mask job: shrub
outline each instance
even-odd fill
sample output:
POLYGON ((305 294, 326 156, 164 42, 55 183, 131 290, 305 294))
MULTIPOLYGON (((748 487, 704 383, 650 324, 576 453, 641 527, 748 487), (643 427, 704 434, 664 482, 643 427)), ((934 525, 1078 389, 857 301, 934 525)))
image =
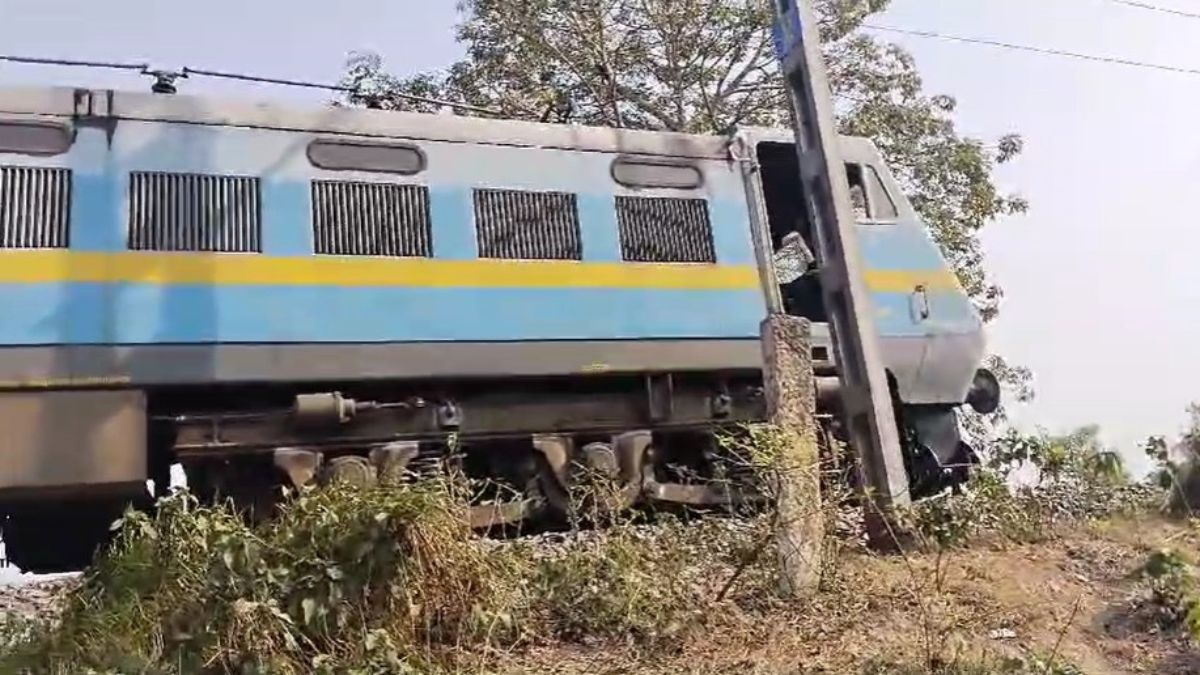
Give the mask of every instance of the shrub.
POLYGON ((1151 553, 1138 571, 1149 583, 1147 603, 1154 611, 1154 618, 1159 625, 1165 628, 1183 627, 1194 639, 1200 640, 1200 584, 1195 567, 1179 551, 1172 549, 1161 549, 1151 553))
POLYGON ((1076 666, 1059 658, 1043 656, 1033 653, 1020 656, 1007 656, 1003 657, 988 655, 967 659, 959 659, 949 663, 932 666, 925 664, 917 665, 884 661, 876 661, 868 664, 864 669, 864 675, 1083 675, 1083 671, 1076 666))
POLYGON ((1163 492, 1154 485, 1132 483, 1126 476, 1117 454, 1098 445, 1096 428, 1088 427, 1065 436, 1027 435, 1012 431, 993 443, 983 464, 975 469, 969 482, 958 492, 946 493, 917 502, 901 516, 907 526, 938 546, 961 546, 979 534, 994 533, 1016 542, 1037 542, 1050 535, 1059 525, 1145 511, 1161 501, 1163 492))
MULTIPOLYGON (((509 648, 533 636, 563 639, 624 638, 649 646, 694 624, 749 547, 746 540, 759 530, 715 521, 689 524, 665 517, 651 527, 620 521, 604 532, 574 532, 564 544, 535 538, 508 542, 478 539, 469 531, 463 507, 446 483, 435 481, 398 488, 357 489, 339 486, 304 492, 285 502, 278 519, 253 527, 228 508, 202 505, 184 491, 162 500, 153 514, 131 511, 122 518, 113 545, 65 598, 61 620, 54 625, 11 621, 0 627, 0 672, 77 673, 405 673, 457 669, 487 656, 490 648, 509 648)), ((773 556, 762 556, 759 566, 770 566, 773 556)))
POLYGON ((342 488, 307 492, 286 504, 280 518, 256 530, 225 508, 203 507, 184 492, 161 501, 155 514, 126 513, 111 551, 86 573, 80 586, 69 595, 60 624, 16 647, 0 668, 46 672, 129 671, 318 673, 348 659, 356 663, 394 662, 388 673, 421 666, 445 650, 484 641, 499 631, 512 640, 518 629, 511 615, 514 566, 503 556, 489 556, 471 542, 461 512, 443 486, 428 484, 404 490, 357 490, 342 488))

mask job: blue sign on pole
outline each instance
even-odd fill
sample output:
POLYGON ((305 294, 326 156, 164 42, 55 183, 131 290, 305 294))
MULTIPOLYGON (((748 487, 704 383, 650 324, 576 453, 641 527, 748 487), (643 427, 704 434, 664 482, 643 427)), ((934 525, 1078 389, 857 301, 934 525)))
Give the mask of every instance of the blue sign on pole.
POLYGON ((772 28, 772 37, 777 58, 782 62, 792 50, 802 44, 803 36, 799 10, 797 4, 798 0, 776 0, 777 9, 775 22, 772 28))
POLYGON ((788 51, 787 42, 783 34, 783 27, 777 17, 772 26, 772 37, 775 55, 780 62, 783 62, 788 51))

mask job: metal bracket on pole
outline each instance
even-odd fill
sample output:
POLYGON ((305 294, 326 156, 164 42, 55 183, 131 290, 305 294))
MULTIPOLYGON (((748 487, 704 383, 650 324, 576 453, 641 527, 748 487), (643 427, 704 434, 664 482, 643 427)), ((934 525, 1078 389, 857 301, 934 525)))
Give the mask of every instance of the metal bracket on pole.
POLYGON ((771 0, 775 12, 774 39, 776 52, 792 103, 796 144, 803 192, 816 237, 817 253, 822 269, 822 287, 833 340, 837 350, 847 429, 851 443, 859 455, 865 481, 881 516, 909 502, 908 484, 887 375, 880 355, 871 300, 864 279, 848 185, 839 150, 830 89, 821 52, 815 17, 806 0, 771 0))

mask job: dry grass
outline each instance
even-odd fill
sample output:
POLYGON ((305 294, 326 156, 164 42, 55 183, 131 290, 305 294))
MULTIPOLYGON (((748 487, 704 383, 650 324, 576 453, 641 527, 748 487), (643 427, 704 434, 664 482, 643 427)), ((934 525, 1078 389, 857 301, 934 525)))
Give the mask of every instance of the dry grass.
MULTIPOLYGON (((718 601, 720 591, 762 538, 764 523, 667 521, 651 526, 618 525, 610 533, 574 535, 567 543, 481 542, 469 538, 454 524, 435 525, 443 515, 414 510, 407 515, 427 524, 390 530, 413 561, 347 567, 349 574, 372 580, 343 587, 341 605, 305 616, 303 599, 332 586, 312 579, 325 562, 351 550, 324 538, 329 530, 293 528, 284 540, 311 553, 283 585, 233 583, 222 570, 238 569, 240 560, 184 547, 167 559, 147 555, 147 529, 124 535, 120 551, 90 573, 80 591, 69 597, 62 626, 24 640, 0 667, 0 672, 125 672, 398 673, 410 672, 685 673, 1186 673, 1200 670, 1195 650, 1181 633, 1155 632, 1137 619, 1143 582, 1131 574, 1163 542, 1200 556, 1200 537, 1185 526, 1158 519, 1118 520, 1060 530, 1038 544, 1018 544, 999 536, 956 549, 884 556, 846 545, 830 565, 819 594, 799 605, 775 595, 770 556, 748 566, 731 592, 718 601), (208 561, 203 574, 171 570, 176 558, 208 561)), ((295 513, 302 523, 333 504, 323 497, 295 513)), ((224 526, 208 525, 206 542, 231 541, 224 526)), ((349 536, 348 522, 374 521, 339 516, 337 528, 349 536)))
POLYGON ((226 508, 200 506, 184 493, 163 501, 155 515, 128 513, 113 547, 64 598, 60 620, 55 625, 9 622, 0 633, 0 672, 75 673, 344 673, 473 672, 538 642, 580 643, 613 638, 652 652, 699 624, 716 589, 746 555, 743 543, 761 539, 755 525, 720 520, 689 524, 666 516, 650 527, 619 521, 604 532, 575 533, 568 543, 549 546, 533 541, 498 542, 479 539, 469 532, 463 507, 443 482, 432 482, 399 489, 358 490, 338 488, 308 492, 289 502, 278 519, 254 529, 226 508))
POLYGON ((1000 538, 953 551, 882 557, 860 550, 843 552, 836 575, 821 593, 800 607, 777 600, 752 608, 732 602, 712 607, 702 626, 686 633, 670 649, 651 652, 617 639, 582 647, 574 643, 556 643, 512 652, 504 659, 502 672, 593 673, 963 673, 1160 673, 1167 675, 1200 672, 1200 656, 1183 635, 1125 631, 1122 620, 1133 612, 1141 585, 1130 573, 1163 541, 1184 542, 1189 532, 1184 526, 1153 518, 1111 521, 1061 530, 1040 544, 1015 544, 1000 538))
MULTIPOLYGON (((1113 500, 1090 498, 1064 511, 1057 493, 1008 496, 990 483, 964 497, 921 507, 914 522, 922 547, 896 555, 878 556, 837 531, 838 511, 825 507, 826 557, 819 591, 801 603, 779 595, 779 558, 770 551, 778 521, 773 511, 751 519, 707 518, 694 523, 667 516, 645 525, 595 512, 581 519, 607 523, 604 532, 574 532, 562 542, 480 540, 468 531, 463 505, 448 483, 435 481, 398 488, 317 490, 290 500, 280 518, 254 529, 223 508, 201 507, 185 494, 166 500, 154 515, 129 514, 112 549, 65 598, 60 622, 53 625, 14 624, 0 631, 0 672, 75 673, 525 673, 1047 673, 1200 673, 1200 661, 1185 635, 1139 623, 1147 585, 1130 572, 1165 542, 1200 560, 1200 537, 1185 525, 1147 517, 1081 521, 1113 500)), ((776 462, 759 441, 755 466, 768 471, 776 462)), ((603 495, 591 494, 579 504, 604 504, 603 495)))

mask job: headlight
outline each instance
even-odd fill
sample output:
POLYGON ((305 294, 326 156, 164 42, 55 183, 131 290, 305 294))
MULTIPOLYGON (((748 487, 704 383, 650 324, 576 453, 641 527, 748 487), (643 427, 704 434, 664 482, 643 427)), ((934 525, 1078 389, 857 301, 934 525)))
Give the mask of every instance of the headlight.
POLYGON ((986 369, 978 369, 975 374, 972 384, 967 396, 967 403, 977 412, 981 414, 990 414, 996 411, 1000 405, 1001 391, 1000 385, 993 373, 986 369))

